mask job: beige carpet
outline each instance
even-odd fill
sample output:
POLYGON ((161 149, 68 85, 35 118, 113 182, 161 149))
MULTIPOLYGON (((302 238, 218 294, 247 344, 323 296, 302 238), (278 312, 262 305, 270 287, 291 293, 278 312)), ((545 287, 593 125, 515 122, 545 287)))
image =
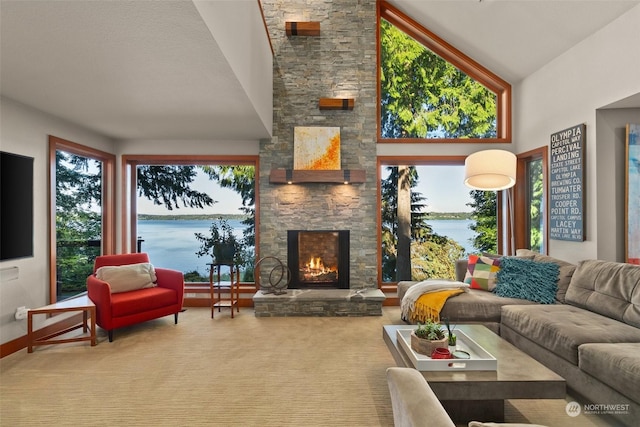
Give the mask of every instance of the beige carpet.
MULTIPOLYGON (((252 309, 244 309, 232 320, 227 309, 212 319, 207 308, 190 308, 180 315, 179 325, 173 325, 173 316, 114 331, 114 343, 109 343, 105 333, 99 329, 98 346, 91 347, 84 343, 37 347, 31 355, 24 350, 0 360, 0 426, 80 425, 95 426, 189 426, 207 425, 228 426, 393 426, 393 419, 384 370, 395 364, 382 339, 381 325, 399 323, 399 307, 388 307, 381 317, 322 318, 302 317, 276 318, 255 318, 252 309)), ((594 416, 567 417, 564 400, 512 401, 505 406, 509 422, 535 422, 552 426, 602 426, 609 425, 594 416)))

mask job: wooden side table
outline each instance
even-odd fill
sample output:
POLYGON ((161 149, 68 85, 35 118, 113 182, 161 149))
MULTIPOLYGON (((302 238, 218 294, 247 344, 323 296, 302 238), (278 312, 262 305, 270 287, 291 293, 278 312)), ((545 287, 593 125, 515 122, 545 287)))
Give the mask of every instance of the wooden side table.
POLYGON ((96 326, 95 322, 96 316, 96 309, 95 305, 86 294, 79 297, 67 299, 59 302, 42 307, 28 310, 28 353, 32 353, 34 346, 86 341, 90 341, 92 346, 96 346, 96 326), (39 314, 58 314, 68 312, 82 312, 83 318, 82 323, 65 329, 61 331, 35 339, 33 331, 33 316, 39 314), (55 339, 54 338, 79 328, 83 328, 83 335, 79 337, 55 339), (90 317, 90 325, 87 323, 90 317))
POLYGON ((234 268, 234 264, 225 264, 209 263, 210 272, 209 277, 211 305, 211 318, 214 318, 214 313, 216 307, 219 313, 222 307, 227 307, 231 309, 231 318, 234 318, 234 306, 237 312, 239 312, 239 271, 234 268), (230 273, 230 281, 229 285, 223 284, 221 282, 221 266, 228 266, 230 273), (214 270, 217 270, 217 275, 214 281, 214 270), (228 292, 228 297, 223 297, 223 290, 226 295, 228 292), (234 279, 234 274, 238 276, 234 279))

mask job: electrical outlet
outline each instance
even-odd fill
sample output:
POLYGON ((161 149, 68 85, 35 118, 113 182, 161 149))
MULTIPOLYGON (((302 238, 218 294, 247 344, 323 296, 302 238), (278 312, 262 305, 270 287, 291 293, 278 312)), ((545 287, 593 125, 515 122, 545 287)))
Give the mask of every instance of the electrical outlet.
POLYGON ((27 318, 28 309, 24 306, 21 306, 16 309, 15 315, 15 319, 18 320, 23 320, 27 318))

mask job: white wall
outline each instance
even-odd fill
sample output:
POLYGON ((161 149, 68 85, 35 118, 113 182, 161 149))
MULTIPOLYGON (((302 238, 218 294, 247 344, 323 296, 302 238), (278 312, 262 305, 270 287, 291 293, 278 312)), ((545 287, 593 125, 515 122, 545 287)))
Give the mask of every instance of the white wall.
MULTIPOLYGON (((612 103, 640 93, 640 40, 637 30, 640 19, 640 5, 631 10, 594 35, 585 40, 526 79, 514 89, 514 143, 519 153, 542 146, 548 146, 550 134, 582 123, 586 123, 586 242, 578 242, 554 240, 549 241, 549 255, 575 262, 584 259, 599 258, 622 261, 619 254, 620 240, 625 237, 616 226, 616 220, 619 216, 620 201, 612 195, 619 194, 619 176, 622 172, 615 156, 603 155, 613 148, 615 138, 606 138, 598 130, 597 110, 612 103)), ((637 110, 629 113, 628 118, 637 117, 636 122, 640 122, 640 115, 637 110)))
POLYGON ((598 196, 597 231, 597 258, 613 261, 625 261, 625 170, 626 124, 631 123, 640 124, 640 108, 627 108, 625 109, 606 109, 598 110, 596 114, 596 133, 597 143, 595 156, 597 160, 597 192, 598 196))
POLYGON ((0 114, 1 122, 0 146, 2 150, 34 158, 34 257, 0 262, 0 269, 18 267, 19 275, 17 279, 0 283, 0 342, 5 343, 26 334, 27 327, 26 320, 16 321, 14 317, 16 308, 20 306, 39 307, 49 303, 48 213, 47 198, 48 181, 47 176, 48 164, 48 136, 52 135, 109 152, 113 151, 112 140, 54 117, 29 108, 6 98, 0 98, 0 114))
POLYGON ((262 17, 261 9, 258 2, 249 0, 229 2, 195 1, 194 3, 236 76, 246 92, 269 134, 273 133, 273 57, 268 35, 265 37, 266 30, 262 17))

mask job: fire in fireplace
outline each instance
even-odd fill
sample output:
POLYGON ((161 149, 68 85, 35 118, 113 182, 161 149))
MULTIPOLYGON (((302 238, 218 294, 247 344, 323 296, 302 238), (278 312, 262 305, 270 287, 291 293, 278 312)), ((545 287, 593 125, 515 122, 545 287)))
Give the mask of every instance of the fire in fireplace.
POLYGON ((306 288, 349 288, 349 230, 332 231, 328 230, 313 231, 303 230, 288 230, 288 264, 292 274, 291 281, 288 287, 297 289, 306 288))

